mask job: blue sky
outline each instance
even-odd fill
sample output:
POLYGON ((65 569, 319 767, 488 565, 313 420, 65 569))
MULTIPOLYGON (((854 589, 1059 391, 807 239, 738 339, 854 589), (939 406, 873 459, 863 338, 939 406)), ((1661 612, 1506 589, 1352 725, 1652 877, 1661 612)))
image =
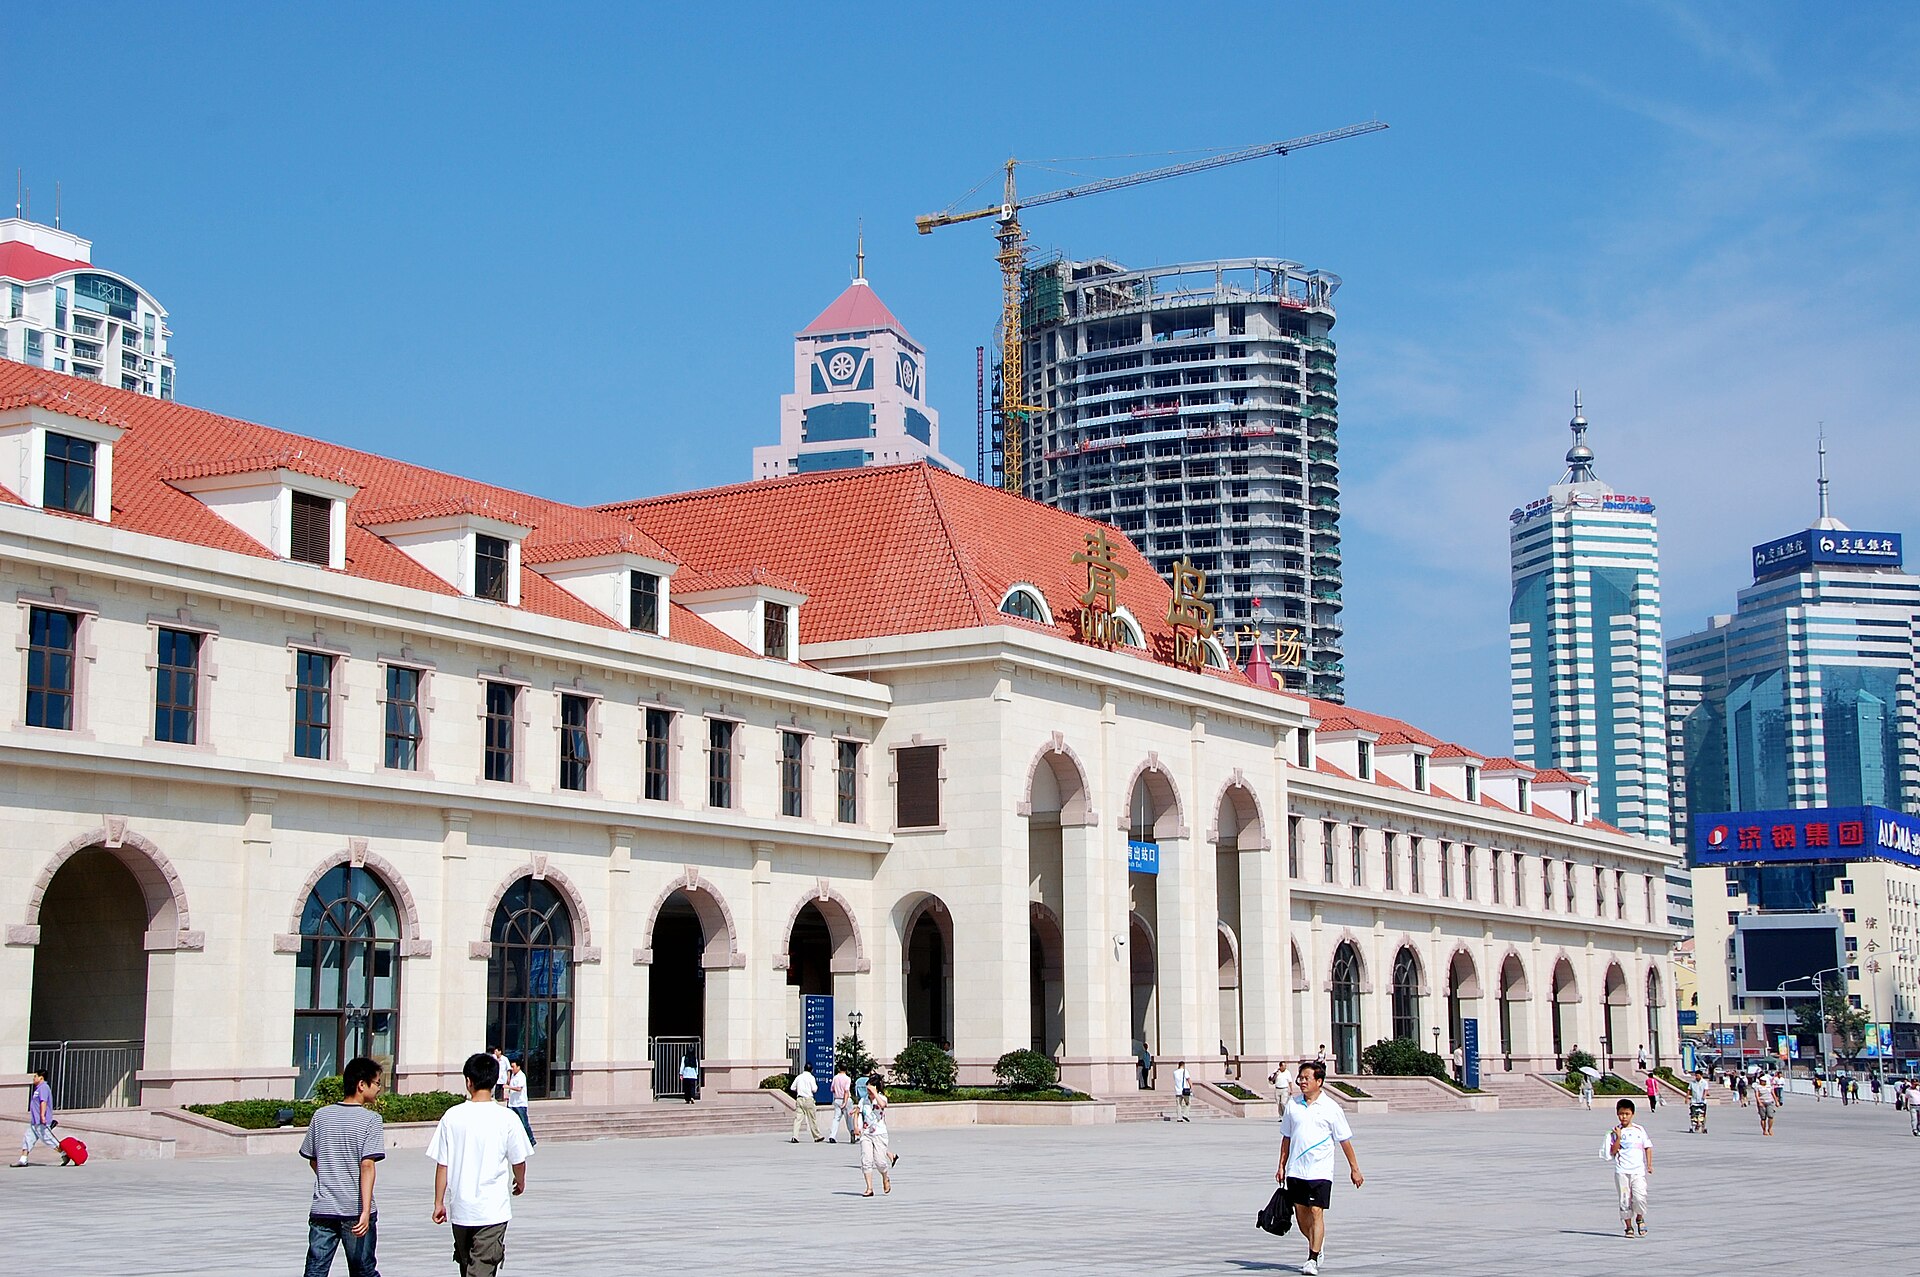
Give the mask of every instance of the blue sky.
POLYGON ((88 6, 9 6, 0 20, 4 48, 61 52, 31 66, 9 57, 15 100, 0 159, 23 170, 42 219, 62 182, 66 224, 170 307, 184 401, 568 500, 605 500, 745 479, 752 445, 773 441, 793 335, 846 284, 856 220, 865 218, 872 282, 929 353, 929 389, 951 454, 972 461, 973 349, 990 335, 998 285, 984 225, 916 236, 911 221, 988 180, 1005 157, 1136 156, 1030 173, 1031 190, 1161 162, 1161 153, 1272 140, 1378 116, 1391 132, 1041 211, 1029 219, 1036 248, 1142 264, 1217 256, 1280 255, 1338 273, 1350 698, 1487 750, 1507 748, 1505 515, 1557 478, 1574 386, 1583 389, 1603 478, 1660 502, 1669 634, 1731 607, 1751 544, 1807 525, 1816 421, 1829 429, 1838 514, 1856 527, 1911 531, 1920 390, 1920 10, 1908 5, 1050 6, 306 6, 88 6))

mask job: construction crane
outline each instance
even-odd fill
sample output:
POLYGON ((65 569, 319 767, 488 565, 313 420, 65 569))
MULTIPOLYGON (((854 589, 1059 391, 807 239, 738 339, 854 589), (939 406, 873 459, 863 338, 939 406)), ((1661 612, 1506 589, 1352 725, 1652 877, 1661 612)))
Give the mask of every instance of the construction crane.
POLYGON ((1041 408, 1024 403, 1023 346, 1021 307, 1026 258, 1026 233, 1020 221, 1021 210, 1222 167, 1272 155, 1284 156, 1301 149, 1387 129, 1386 123, 1375 120, 1332 130, 1236 150, 1209 157, 1024 197, 1016 194, 1016 158, 1006 161, 1003 200, 997 205, 960 213, 942 212, 916 218, 918 233, 929 234, 937 228, 992 217, 1000 223, 996 235, 1000 247, 996 257, 1003 276, 1002 357, 1000 408, 1003 428, 1003 487, 1017 493, 1023 490, 1024 423, 1027 416, 1041 408))

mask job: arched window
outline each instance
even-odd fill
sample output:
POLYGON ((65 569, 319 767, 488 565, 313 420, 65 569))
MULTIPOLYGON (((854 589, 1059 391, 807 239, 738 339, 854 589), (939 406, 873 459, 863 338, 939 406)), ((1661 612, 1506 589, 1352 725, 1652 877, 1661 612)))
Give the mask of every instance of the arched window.
POLYGON ((309 1098, 320 1078, 338 1075, 346 1062, 362 1054, 380 1062, 389 1084, 395 1075, 400 980, 399 913, 390 890, 378 876, 361 866, 341 865, 327 871, 309 895, 301 915, 299 956, 296 974, 293 1063, 298 1070, 296 1097, 309 1098))
POLYGON ((1024 585, 1017 585, 1008 590, 999 607, 1001 613, 1044 624, 1052 624, 1052 618, 1043 598, 1035 588, 1024 585))
POLYGON ((1224 670, 1232 668, 1226 657, 1223 646, 1216 638, 1203 639, 1203 664, 1208 668, 1224 670))
POLYGON ((1392 973, 1391 996, 1391 1036, 1396 1039, 1403 1038, 1418 1042, 1420 1030, 1420 1000, 1421 994, 1417 959, 1411 949, 1403 947, 1396 955, 1392 973))
POLYGON ((1119 639, 1123 646, 1136 649, 1144 649, 1146 645, 1141 630, 1130 612, 1123 608, 1115 612, 1115 623, 1119 639))
POLYGON ((492 920, 488 973, 487 1044, 501 1046, 527 1073, 529 1098, 564 1098, 570 1095, 571 1068, 573 921, 565 901, 549 883, 529 877, 516 881, 504 894, 492 920))
POLYGON ((1342 942, 1335 951, 1331 971, 1331 1016, 1337 1071, 1343 1074, 1358 1073, 1361 1032, 1360 971, 1358 954, 1350 942, 1342 942))

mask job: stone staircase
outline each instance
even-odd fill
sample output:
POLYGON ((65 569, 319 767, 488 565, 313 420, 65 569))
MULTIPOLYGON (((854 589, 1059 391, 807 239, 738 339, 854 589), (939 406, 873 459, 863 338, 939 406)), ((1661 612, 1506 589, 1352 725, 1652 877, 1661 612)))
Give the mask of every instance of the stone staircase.
POLYGON ((1482 1070, 1480 1077, 1481 1090, 1498 1098, 1502 1112, 1517 1109, 1567 1109, 1581 1106, 1578 1097, 1558 1085, 1556 1075, 1482 1070))
POLYGON ((1390 1077, 1369 1075, 1348 1080, 1372 1098, 1386 1101, 1390 1113, 1443 1112, 1470 1111, 1468 1097, 1435 1080, 1415 1077, 1390 1077))
MULTIPOLYGON (((1172 1095, 1155 1092, 1134 1091, 1116 1095, 1099 1096, 1100 1101, 1116 1106, 1115 1122, 1135 1122, 1158 1121, 1172 1116, 1175 1107, 1172 1095)), ((1232 1116, 1203 1101, 1196 1095, 1190 1109, 1190 1115, 1194 1121, 1223 1119, 1232 1120, 1232 1116)))
MULTIPOLYGON (((776 1103, 751 1103, 702 1100, 691 1105, 676 1100, 629 1107, 588 1108, 536 1105, 531 1112, 536 1137, 544 1142, 576 1142, 607 1139, 626 1139, 723 1134, 785 1134, 791 1130, 792 1113, 776 1103)), ((832 1119, 830 1108, 824 1115, 823 1123, 832 1119)))

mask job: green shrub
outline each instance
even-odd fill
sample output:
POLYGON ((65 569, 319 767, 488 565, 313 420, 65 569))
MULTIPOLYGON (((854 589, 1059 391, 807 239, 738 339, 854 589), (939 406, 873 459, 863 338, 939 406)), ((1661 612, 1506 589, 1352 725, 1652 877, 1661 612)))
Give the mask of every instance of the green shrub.
POLYGON ((835 1063, 837 1070, 846 1072, 851 1079, 871 1075, 877 1067, 877 1062, 871 1055, 857 1032, 851 1032, 846 1036, 835 1041, 835 1063))
POLYGON ((893 1065, 895 1077, 905 1087, 933 1094, 952 1092, 957 1080, 957 1066, 953 1057, 933 1041, 920 1041, 910 1045, 896 1056, 893 1065))
POLYGON ((1220 1084, 1221 1088, 1236 1099, 1245 1100, 1257 1100, 1263 1098, 1247 1088, 1237 1083, 1227 1082, 1220 1084))
POLYGON ((1597 1058, 1587 1051, 1575 1050, 1566 1057, 1566 1080, 1570 1089, 1578 1091, 1583 1075, 1580 1070, 1585 1067, 1597 1067, 1597 1058))
POLYGON ((316 1081, 311 1098, 317 1106, 339 1102, 344 1098, 343 1081, 339 1074, 331 1074, 320 1078, 316 1081))
POLYGON ((776 1073, 764 1077, 758 1084, 758 1089, 785 1091, 791 1087, 793 1076, 786 1073, 776 1073))
POLYGON ((1051 1059, 1035 1051, 1025 1049, 1006 1052, 996 1062, 993 1073, 1001 1085, 1011 1091, 1032 1091, 1052 1086, 1058 1081, 1058 1068, 1051 1059))
POLYGON ((1414 1039, 1404 1037, 1378 1041, 1361 1052, 1361 1072, 1380 1076, 1445 1077, 1449 1074, 1446 1062, 1440 1055, 1422 1049, 1414 1039))
MULTIPOLYGON (((314 1100, 300 1101, 265 1099, 250 1099, 184 1106, 186 1110, 242 1129, 253 1130, 274 1129, 281 1125, 280 1113, 290 1112, 289 1127, 305 1127, 316 1110, 324 1105, 314 1100)), ((445 1090, 421 1093, 384 1095, 373 1107, 388 1123, 436 1121, 449 1109, 465 1101, 465 1097, 445 1090)), ((334 1090, 339 1090, 336 1077, 334 1090)))
POLYGON ((1359 1099, 1370 1098, 1368 1093, 1344 1081, 1328 1078, 1326 1084, 1333 1087, 1346 1096, 1359 1099))
POLYGON ((385 1121, 395 1123, 437 1121, 450 1109, 466 1101, 466 1097, 447 1091, 433 1091, 420 1093, 384 1095, 376 1107, 385 1121))
POLYGON ((959 1086, 948 1092, 934 1093, 901 1087, 891 1088, 886 1091, 890 1104, 900 1104, 969 1101, 1072 1102, 1089 1102, 1094 1097, 1067 1088, 1055 1087, 1018 1091, 997 1087, 971 1087, 959 1086))

